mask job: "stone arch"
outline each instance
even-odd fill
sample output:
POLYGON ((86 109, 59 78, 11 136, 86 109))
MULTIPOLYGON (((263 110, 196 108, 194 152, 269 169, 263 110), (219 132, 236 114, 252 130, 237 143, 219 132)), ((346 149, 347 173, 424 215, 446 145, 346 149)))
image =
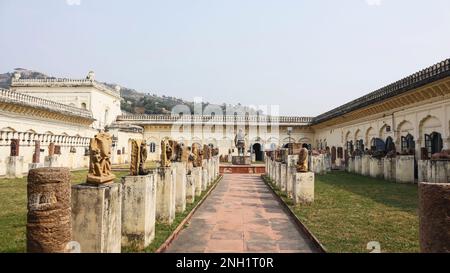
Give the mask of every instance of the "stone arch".
POLYGON ((291 143, 295 143, 295 139, 291 137, 287 137, 283 139, 283 143, 281 144, 285 145, 291 143))
POLYGON ((412 122, 406 120, 402 120, 398 125, 396 129, 398 133, 397 132, 397 137, 396 142, 399 143, 400 143, 401 139, 401 137, 404 137, 408 135, 409 134, 413 136, 414 136, 414 127, 412 122))
POLYGON ((17 132, 14 128, 10 127, 5 127, 1 129, 1 131, 8 132, 17 132))
POLYGON ((303 137, 299 139, 298 142, 304 144, 311 144, 312 142, 310 138, 306 137, 303 137))
POLYGON ((437 117, 429 115, 428 116, 422 119, 419 123, 419 134, 420 138, 422 138, 424 134, 430 134, 433 132, 443 133, 441 121, 437 118, 437 117))
POLYGON ((369 127, 366 131, 365 138, 365 143, 367 144, 366 146, 370 144, 372 140, 373 139, 377 137, 377 135, 376 131, 373 127, 369 127))

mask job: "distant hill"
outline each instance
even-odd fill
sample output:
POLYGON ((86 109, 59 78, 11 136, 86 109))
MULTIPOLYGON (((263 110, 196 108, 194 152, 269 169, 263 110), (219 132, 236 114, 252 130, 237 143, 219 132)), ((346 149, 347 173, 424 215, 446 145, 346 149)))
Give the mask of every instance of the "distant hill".
MULTIPOLYGON (((122 110, 128 113, 137 114, 170 114, 172 108, 178 105, 187 105, 193 114, 194 103, 182 99, 164 95, 160 96, 153 94, 140 92, 134 89, 121 86, 121 95, 123 99, 121 106, 122 110)), ((16 72, 21 72, 21 78, 26 79, 36 78, 40 79, 51 78, 55 78, 39 72, 21 68, 17 68, 12 72, 8 72, 0 75, 0 88, 4 88, 6 89, 10 88, 12 76, 16 72)), ((243 107, 239 104, 235 106, 224 104, 219 105, 225 113, 226 107, 230 108, 237 107, 242 108, 251 114, 256 114, 255 110, 247 107, 243 107)), ((114 89, 117 84, 109 83, 102 83, 114 89)), ((202 107, 204 107, 210 104, 208 102, 204 102, 202 107)))

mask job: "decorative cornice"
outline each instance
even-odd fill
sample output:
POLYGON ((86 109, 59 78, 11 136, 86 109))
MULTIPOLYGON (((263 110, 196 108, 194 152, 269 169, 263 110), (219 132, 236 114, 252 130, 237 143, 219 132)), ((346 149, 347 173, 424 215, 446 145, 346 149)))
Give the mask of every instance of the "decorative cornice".
POLYGON ((356 110, 375 104, 405 93, 412 90, 440 80, 450 76, 450 58, 418 72, 414 74, 389 85, 350 102, 318 116, 313 119, 312 124, 315 125, 332 119, 349 113, 356 110))

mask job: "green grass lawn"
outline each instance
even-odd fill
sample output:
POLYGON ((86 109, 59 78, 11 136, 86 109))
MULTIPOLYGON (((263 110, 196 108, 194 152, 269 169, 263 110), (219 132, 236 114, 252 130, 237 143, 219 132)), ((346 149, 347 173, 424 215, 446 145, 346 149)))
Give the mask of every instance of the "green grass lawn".
MULTIPOLYGON (((27 186, 26 177, 19 179, 0 179, 0 252, 26 252, 26 225, 27 203, 27 186)), ((87 170, 82 171, 76 171, 72 172, 72 183, 77 184, 84 183, 87 175, 87 170)), ((116 176, 116 182, 120 181, 120 177, 128 174, 130 172, 114 172, 116 176)))
POLYGON ((328 252, 349 253, 369 252, 366 248, 368 242, 375 241, 380 242, 382 252, 419 252, 418 190, 417 185, 407 184, 400 184, 343 172, 334 172, 326 175, 316 175, 315 184, 315 202, 311 205, 293 206, 292 200, 287 199, 285 195, 277 191, 294 211, 299 218, 327 249, 328 252))

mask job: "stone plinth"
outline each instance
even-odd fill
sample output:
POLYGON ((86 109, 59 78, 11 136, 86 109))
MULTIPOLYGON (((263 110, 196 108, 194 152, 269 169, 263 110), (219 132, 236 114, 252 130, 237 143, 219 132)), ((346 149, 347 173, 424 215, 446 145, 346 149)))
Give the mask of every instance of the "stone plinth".
POLYGON ((27 253, 61 253, 68 252, 66 246, 72 240, 71 207, 71 185, 70 172, 68 168, 43 168, 31 170, 28 175, 27 192, 28 201, 27 226, 27 253))
POLYGON ((247 156, 233 156, 232 159, 232 164, 235 165, 251 165, 251 158, 247 156))
POLYGON ((161 221, 167 223, 171 224, 175 217, 175 202, 176 186, 174 182, 174 178, 175 174, 174 170, 170 168, 158 168, 156 174, 157 178, 156 195, 156 219, 161 221))
POLYGON ((275 161, 271 161, 271 178, 274 182, 275 181, 276 173, 276 163, 275 161))
POLYGON ((428 182, 439 183, 450 183, 450 161, 448 160, 430 160, 429 163, 429 168, 428 172, 429 174, 428 178, 428 182))
POLYGON ((202 171, 202 191, 203 191, 207 190, 209 182, 209 178, 208 171, 206 168, 203 168, 202 171))
POLYGON ((181 162, 176 162, 178 163, 174 163, 175 174, 176 194, 176 212, 184 212, 186 208, 186 164, 181 162))
POLYGON ((414 156, 397 156, 396 159, 396 181, 399 183, 413 183, 415 182, 414 175, 414 156))
POLYGON ((362 174, 362 160, 361 156, 355 156, 354 159, 354 173, 361 174, 362 174))
POLYGON ((148 246, 153 240, 155 236, 155 224, 156 202, 156 174, 149 174, 151 175, 139 176, 128 176, 122 177, 122 186, 123 190, 122 199, 122 246, 129 247, 133 246, 142 249, 148 246))
POLYGON ((354 158, 349 158, 348 161, 346 168, 347 172, 351 173, 355 173, 355 165, 354 158))
POLYGON ((45 166, 41 163, 29 163, 28 166, 28 170, 30 170, 44 167, 45 166))
POLYGON ((275 173, 276 171, 276 176, 275 178, 276 184, 278 188, 281 188, 281 164, 283 163, 279 162, 276 162, 276 168, 275 173))
POLYGON ((429 182, 429 175, 428 171, 430 168, 430 160, 418 160, 418 181, 421 182, 429 182))
POLYGON ((363 155, 361 158, 361 174, 365 176, 370 176, 370 161, 371 157, 368 155, 363 155))
POLYGON ((296 173, 295 177, 294 190, 294 203, 297 204, 306 204, 314 202, 314 176, 315 176, 313 172, 308 172, 306 173, 296 173))
POLYGON ((384 176, 384 169, 383 160, 376 158, 370 158, 370 176, 374 178, 381 178, 381 180, 384 176))
POLYGON ((55 155, 51 156, 45 156, 44 161, 44 166, 47 167, 59 167, 61 166, 61 162, 59 160, 59 155, 55 155))
POLYGON ((95 186, 87 184, 76 185, 72 187, 72 218, 73 240, 80 243, 82 253, 121 253, 121 240, 122 236, 121 232, 122 214, 122 189, 121 184, 115 183, 111 183, 95 186))
POLYGON ((23 165, 24 159, 23 161, 23 156, 8 156, 6 162, 6 177, 9 178, 22 178, 23 176, 23 165))
POLYGON ((396 179, 396 158, 383 158, 384 177, 385 180, 391 181, 395 181, 396 179))
POLYGON ((195 202, 195 194, 196 196, 195 187, 195 183, 193 175, 192 174, 190 175, 186 175, 186 203, 191 204, 195 202))
POLYGON ((419 232, 421 253, 450 253, 450 219, 449 215, 450 207, 450 184, 446 183, 419 183, 419 232))
POLYGON ((322 170, 326 173, 331 172, 332 168, 331 156, 327 154, 325 155, 324 156, 324 161, 323 159, 324 165, 324 169, 322 170))
POLYGON ((310 167, 311 171, 315 173, 316 174, 323 174, 327 172, 325 170, 324 155, 320 154, 322 155, 311 156, 311 165, 310 167))
POLYGON ((282 163, 280 166, 280 182, 281 190, 284 192, 288 191, 287 190, 287 164, 282 163))
POLYGON ((288 167, 287 172, 287 177, 286 188, 287 195, 289 198, 293 198, 294 185, 294 181, 296 177, 296 167, 294 166, 290 166, 292 167, 288 167))
POLYGON ((194 167, 191 172, 191 175, 194 182, 195 190, 195 194, 198 198, 201 195, 202 191, 202 168, 200 167, 194 167))

